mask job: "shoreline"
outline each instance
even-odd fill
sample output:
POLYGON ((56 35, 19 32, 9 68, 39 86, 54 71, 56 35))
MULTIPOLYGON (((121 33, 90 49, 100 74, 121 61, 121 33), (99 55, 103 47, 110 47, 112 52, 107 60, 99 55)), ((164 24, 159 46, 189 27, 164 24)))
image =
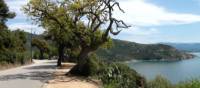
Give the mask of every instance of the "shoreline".
POLYGON ((163 59, 148 59, 150 60, 146 59, 133 59, 122 61, 125 63, 129 63, 133 62, 131 63, 144 62, 172 62, 186 60, 193 59, 199 56, 195 54, 197 54, 200 53, 200 52, 195 52, 191 53, 186 53, 191 56, 185 57, 183 55, 183 58, 175 58, 165 59, 167 58, 163 59))
POLYGON ((125 61, 125 63, 131 63, 144 62, 173 62, 185 60, 194 59, 199 56, 195 55, 191 58, 181 59, 169 59, 171 60, 167 59, 162 59, 158 60, 158 59, 144 60, 135 59, 131 60, 125 61))

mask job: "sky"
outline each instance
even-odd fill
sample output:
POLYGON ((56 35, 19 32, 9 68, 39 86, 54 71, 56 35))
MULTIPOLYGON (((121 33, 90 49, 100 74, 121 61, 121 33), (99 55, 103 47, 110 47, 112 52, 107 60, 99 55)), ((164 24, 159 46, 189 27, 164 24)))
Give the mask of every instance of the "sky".
MULTIPOLYGON (((115 10, 114 15, 116 18, 124 20, 127 24, 132 26, 128 29, 124 29, 120 34, 116 36, 111 36, 114 38, 124 40, 141 43, 146 43, 144 44, 151 43, 169 42, 182 43, 200 43, 200 0, 118 0, 122 9, 126 12, 122 14, 119 10, 115 10)), ((11 11, 12 11, 16 12, 17 16, 13 19, 8 21, 7 23, 10 29, 14 30, 18 28, 25 30, 23 31, 31 32, 31 28, 33 33, 37 33, 37 34, 41 33, 45 30, 44 29, 36 25, 32 24, 32 21, 20 10, 24 4, 25 5, 28 1, 29 0, 27 0, 5 0, 9 7, 11 11)))

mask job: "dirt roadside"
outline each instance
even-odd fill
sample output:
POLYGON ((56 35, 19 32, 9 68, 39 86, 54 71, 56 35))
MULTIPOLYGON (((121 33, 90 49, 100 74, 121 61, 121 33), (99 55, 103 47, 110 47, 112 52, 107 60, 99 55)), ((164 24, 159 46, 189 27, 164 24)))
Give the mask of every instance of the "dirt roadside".
POLYGON ((80 77, 72 76, 68 76, 64 75, 76 64, 70 63, 64 63, 62 68, 56 70, 55 75, 54 73, 54 78, 53 80, 49 80, 48 82, 44 84, 43 88, 101 88, 100 85, 101 85, 99 81, 95 80, 92 80, 88 78, 80 77))

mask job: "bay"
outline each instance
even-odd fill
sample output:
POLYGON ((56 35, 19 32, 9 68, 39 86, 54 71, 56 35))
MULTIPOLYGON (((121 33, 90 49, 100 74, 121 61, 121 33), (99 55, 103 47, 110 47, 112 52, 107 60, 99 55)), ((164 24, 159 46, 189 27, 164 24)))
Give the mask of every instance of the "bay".
POLYGON ((152 80, 153 79, 157 76, 159 75, 166 78, 173 83, 177 83, 183 81, 185 81, 193 79, 200 79, 200 52, 196 53, 191 53, 198 56, 192 59, 177 61, 133 61, 133 62, 131 61, 127 63, 132 69, 134 69, 148 80, 152 80))

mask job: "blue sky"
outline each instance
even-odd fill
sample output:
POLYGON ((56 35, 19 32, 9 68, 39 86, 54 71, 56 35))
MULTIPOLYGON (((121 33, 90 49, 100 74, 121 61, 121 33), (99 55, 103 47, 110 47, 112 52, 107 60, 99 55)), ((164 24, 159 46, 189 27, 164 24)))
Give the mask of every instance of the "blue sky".
MULTIPOLYGON (((113 36, 113 38, 115 38, 125 40, 142 43, 147 43, 168 42, 175 42, 194 43, 200 42, 200 0, 119 0, 121 6, 125 11, 127 13, 120 13, 117 9, 114 16, 125 21, 128 24, 133 26, 129 29, 125 29, 122 33, 117 36, 113 36)), ((10 29, 15 30, 13 29, 19 28, 23 29, 26 31, 30 32, 31 27, 36 33, 40 33, 45 30, 41 28, 39 28, 35 25, 31 24, 31 21, 27 19, 27 18, 20 9, 22 5, 26 4, 28 0, 5 0, 8 4, 11 10, 16 12, 18 16, 14 19, 8 21, 7 24, 8 24, 10 29)))

